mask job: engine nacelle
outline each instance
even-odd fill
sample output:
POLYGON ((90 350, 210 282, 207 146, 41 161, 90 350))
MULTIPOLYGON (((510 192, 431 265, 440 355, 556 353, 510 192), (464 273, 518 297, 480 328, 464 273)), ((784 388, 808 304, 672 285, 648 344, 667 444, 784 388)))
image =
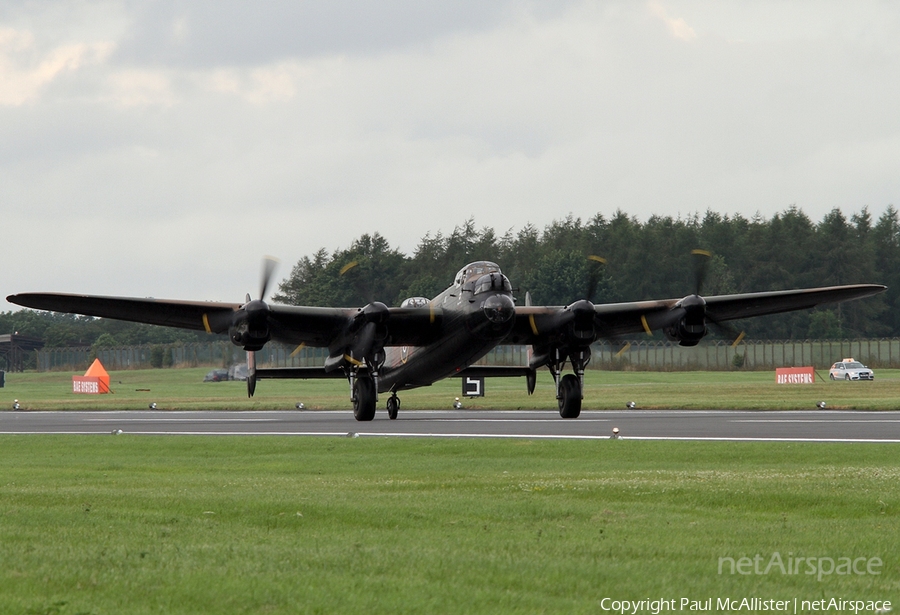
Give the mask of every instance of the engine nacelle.
POLYGON ((268 306, 261 300, 247 302, 241 310, 235 313, 232 324, 229 328, 229 337, 234 344, 241 346, 248 351, 259 351, 270 340, 271 336, 268 326, 268 306))
POLYGON ((246 323, 240 323, 238 326, 229 328, 229 335, 232 342, 236 345, 241 346, 244 350, 251 351, 261 350, 265 344, 270 340, 269 330, 255 331, 243 326, 246 323))
POLYGON ((695 325, 687 324, 686 319, 682 319, 674 325, 664 328, 663 331, 668 340, 677 342, 682 346, 689 347, 696 346, 708 331, 707 327, 703 324, 695 325))
POLYGON ((670 314, 673 319, 670 324, 662 328, 663 332, 670 341, 677 341, 682 346, 696 346, 707 333, 706 320, 706 301, 700 296, 695 294, 686 297, 678 302, 670 314))

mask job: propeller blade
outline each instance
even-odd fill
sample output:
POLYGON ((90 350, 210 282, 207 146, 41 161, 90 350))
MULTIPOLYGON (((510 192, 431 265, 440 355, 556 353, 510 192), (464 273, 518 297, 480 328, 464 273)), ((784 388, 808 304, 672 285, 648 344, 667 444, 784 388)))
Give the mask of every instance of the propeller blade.
POLYGON ((352 261, 345 265, 340 269, 339 274, 340 276, 344 276, 347 272, 359 265, 359 261, 352 261))
POLYGON ((368 279, 371 274, 362 267, 360 261, 354 260, 344 265, 339 271, 339 276, 347 279, 355 292, 361 300, 370 303, 374 301, 375 290, 372 286, 372 280, 368 279))
POLYGON ((702 290, 702 286, 707 274, 708 268, 712 255, 710 251, 698 249, 690 251, 694 258, 694 272, 695 276, 694 283, 694 294, 700 295, 702 290))
POLYGON ((279 263, 278 259, 271 256, 266 256, 263 261, 261 280, 261 287, 259 296, 260 300, 265 300, 266 294, 273 275, 279 263))
POLYGON ((248 376, 247 382, 248 390, 248 398, 252 398, 255 392, 257 376, 256 378, 256 360, 254 351, 248 351, 247 354, 248 376))
POLYGON ((355 344, 351 349, 351 356, 355 359, 360 361, 370 356, 372 352, 375 341, 375 334, 377 326, 374 322, 368 322, 359 333, 355 344))
POLYGON ((732 340, 731 345, 732 348, 736 347, 744 338, 746 334, 744 331, 739 330, 727 323, 717 321, 707 314, 706 319, 710 324, 714 326, 721 335, 727 339, 732 340))
POLYGON ((607 262, 605 258, 595 255, 588 255, 588 267, 589 267, 587 292, 585 297, 588 301, 593 302, 596 289, 600 279, 602 268, 607 262))

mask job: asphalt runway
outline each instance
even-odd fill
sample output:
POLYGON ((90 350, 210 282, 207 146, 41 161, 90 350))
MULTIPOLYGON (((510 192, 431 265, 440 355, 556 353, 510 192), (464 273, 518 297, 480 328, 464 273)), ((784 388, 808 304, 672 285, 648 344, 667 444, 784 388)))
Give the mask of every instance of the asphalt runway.
POLYGON ((414 411, 401 409, 398 420, 389 420, 385 411, 380 410, 372 422, 356 422, 351 411, 264 411, 242 412, 201 411, 43 412, 0 412, 0 434, 108 434, 120 431, 130 434, 179 435, 253 435, 423 437, 522 438, 535 439, 607 439, 616 426, 624 439, 858 442, 900 442, 900 412, 814 411, 667 411, 663 410, 583 411, 578 419, 563 420, 556 411, 414 411))

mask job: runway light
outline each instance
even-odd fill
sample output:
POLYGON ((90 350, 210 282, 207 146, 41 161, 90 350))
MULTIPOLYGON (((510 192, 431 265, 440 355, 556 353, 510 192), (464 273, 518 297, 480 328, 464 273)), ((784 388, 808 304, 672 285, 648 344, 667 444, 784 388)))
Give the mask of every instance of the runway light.
POLYGON ((13 405, 13 410, 19 410, 21 407, 18 399, 15 399, 13 405))
POLYGON ((301 402, 298 402, 295 407, 296 407, 297 410, 301 410, 305 409, 305 405, 301 402))
POLYGON ((816 407, 820 409, 825 409, 826 407, 826 402, 824 401, 819 401, 818 403, 817 401, 816 407))
POLYGON ((347 435, 347 437, 352 438, 358 438, 359 436, 359 434, 355 432, 349 432, 347 435))
POLYGON ((111 432, 113 436, 114 435, 120 435, 124 432, 120 429, 116 429, 111 432))
POLYGON ((149 408, 150 410, 154 410, 157 409, 157 404, 154 402, 153 402, 149 404, 149 408))
POLYGON ((463 406, 459 398, 457 396, 453 404, 453 408, 458 410, 463 408, 463 406))
POLYGON ((626 408, 629 409, 635 409, 636 405, 637 404, 633 401, 628 401, 626 404, 626 408))
POLYGON ((619 430, 617 427, 613 427, 611 439, 620 439, 619 430))

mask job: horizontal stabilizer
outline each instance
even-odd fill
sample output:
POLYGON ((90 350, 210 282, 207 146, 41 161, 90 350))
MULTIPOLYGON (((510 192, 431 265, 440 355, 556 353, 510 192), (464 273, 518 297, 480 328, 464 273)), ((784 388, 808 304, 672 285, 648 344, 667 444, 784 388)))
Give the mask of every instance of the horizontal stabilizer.
POLYGON ((347 378, 342 370, 335 370, 327 373, 323 367, 290 367, 288 368, 257 368, 255 373, 257 379, 342 379, 347 378))
POLYGON ((457 372, 452 376, 457 377, 524 377, 534 372, 534 370, 527 366, 497 366, 473 365, 457 372))

